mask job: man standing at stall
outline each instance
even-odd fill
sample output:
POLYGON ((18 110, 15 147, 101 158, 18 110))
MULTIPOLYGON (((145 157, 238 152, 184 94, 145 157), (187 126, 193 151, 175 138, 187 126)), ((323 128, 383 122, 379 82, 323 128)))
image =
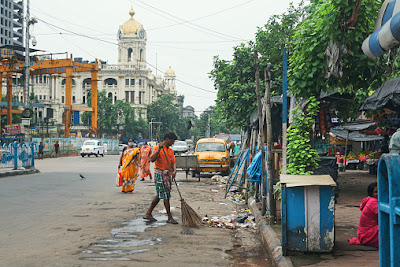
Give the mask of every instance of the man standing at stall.
POLYGON ((164 141, 159 143, 159 145, 155 147, 154 152, 149 159, 152 162, 156 162, 154 167, 155 171, 155 183, 157 195, 153 199, 151 204, 143 219, 151 221, 156 221, 156 219, 152 216, 152 212, 158 203, 160 199, 163 199, 164 204, 168 217, 167 223, 178 224, 173 218, 170 211, 170 202, 169 200, 171 196, 170 194, 172 182, 172 179, 175 179, 176 171, 175 158, 173 150, 169 147, 176 141, 177 137, 173 132, 165 134, 164 141))

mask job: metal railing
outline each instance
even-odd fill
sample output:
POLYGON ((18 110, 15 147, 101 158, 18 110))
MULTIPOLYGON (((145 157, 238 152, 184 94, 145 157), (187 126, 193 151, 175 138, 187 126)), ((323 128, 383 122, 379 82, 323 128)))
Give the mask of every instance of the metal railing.
POLYGON ((30 167, 34 167, 35 146, 33 143, 29 144, 20 144, 16 141, 12 142, 14 143, 4 144, 0 147, 0 169, 9 168, 16 169, 19 167, 23 167, 27 168, 30 167))

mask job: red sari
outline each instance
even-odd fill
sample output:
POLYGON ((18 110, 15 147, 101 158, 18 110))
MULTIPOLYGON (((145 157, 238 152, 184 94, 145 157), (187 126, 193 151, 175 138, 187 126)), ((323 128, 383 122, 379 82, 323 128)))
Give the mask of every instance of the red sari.
POLYGON ((379 247, 379 236, 378 229, 379 231, 378 222, 378 199, 371 197, 366 197, 362 202, 360 206, 361 213, 359 225, 357 233, 357 237, 352 238, 348 240, 351 245, 365 245, 375 247, 379 247))
POLYGON ((151 154, 152 150, 150 146, 143 146, 141 149, 141 178, 144 178, 150 175, 151 175, 150 168, 150 163, 149 158, 151 154))

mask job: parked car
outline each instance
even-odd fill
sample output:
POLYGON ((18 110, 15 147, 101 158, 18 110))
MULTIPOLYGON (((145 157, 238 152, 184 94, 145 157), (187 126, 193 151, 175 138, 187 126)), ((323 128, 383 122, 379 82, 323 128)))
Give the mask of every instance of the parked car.
POLYGON ((198 155, 198 159, 199 167, 193 171, 193 178, 196 173, 205 172, 222 172, 222 175, 227 176, 230 172, 230 163, 229 150, 228 145, 225 140, 221 139, 211 138, 205 138, 198 140, 196 145, 195 154, 198 155))
POLYGON ((174 154, 178 154, 187 152, 189 149, 189 148, 186 142, 184 141, 182 141, 176 140, 172 146, 171 147, 171 148, 174 152, 174 154))
POLYGON ((123 144, 119 144, 119 151, 122 152, 124 148, 128 146, 129 145, 123 144))
POLYGON ((104 156, 104 148, 100 141, 98 140, 88 140, 84 142, 81 148, 81 152, 80 153, 83 158, 86 154, 89 157, 94 154, 97 158, 99 155, 104 156))

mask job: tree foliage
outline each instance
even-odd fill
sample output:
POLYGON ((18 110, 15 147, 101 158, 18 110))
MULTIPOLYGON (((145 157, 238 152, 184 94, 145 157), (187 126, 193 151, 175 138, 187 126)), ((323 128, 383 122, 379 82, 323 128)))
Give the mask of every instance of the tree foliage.
POLYGON ((149 122, 153 121, 154 122, 161 122, 158 128, 153 125, 155 131, 159 131, 161 139, 165 133, 172 131, 176 132, 176 130, 180 124, 179 113, 178 105, 174 101, 174 95, 170 94, 166 94, 164 95, 159 95, 157 100, 156 100, 147 107, 147 118, 149 122))
POLYGON ((214 86, 218 93, 215 108, 219 115, 219 121, 223 123, 228 127, 248 127, 250 115, 256 107, 255 78, 253 50, 256 48, 260 55, 259 61, 260 67, 260 77, 262 86, 264 77, 263 72, 269 62, 272 66, 272 74, 271 85, 272 95, 276 95, 282 93, 282 52, 284 47, 292 47, 293 39, 295 28, 302 14, 302 5, 296 9, 292 4, 285 14, 272 16, 262 28, 259 28, 256 34, 256 43, 250 42, 241 44, 234 47, 233 60, 230 61, 214 57, 214 68, 210 73, 210 77, 214 82, 214 86))
POLYGON ((317 101, 315 96, 311 96, 307 102, 305 112, 296 108, 293 112, 294 116, 292 125, 289 127, 287 137, 288 142, 287 149, 287 156, 288 160, 287 173, 301 175, 312 174, 318 165, 317 161, 318 155, 310 142, 310 133, 312 132, 312 128, 314 124, 314 118, 319 110, 319 101, 317 101))
MULTIPOLYGON (((382 76, 384 69, 382 62, 375 62, 364 55, 361 49, 362 42, 373 31, 374 23, 382 1, 374 0, 363 0, 358 15, 358 20, 354 28, 346 28, 345 23, 352 15, 355 5, 353 1, 330 0, 311 1, 311 3, 306 9, 305 18, 296 28, 293 53, 289 59, 290 66, 288 79, 290 90, 297 96, 307 98, 311 96, 319 96, 321 91, 329 92, 337 88, 342 92, 353 95, 356 105, 352 105, 353 111, 357 110, 367 94, 371 85, 382 76), (340 61, 343 74, 336 77, 327 78, 328 62, 325 52, 330 42, 334 43, 343 48, 340 61)), ((345 119, 352 114, 351 110, 342 114, 345 119)))

